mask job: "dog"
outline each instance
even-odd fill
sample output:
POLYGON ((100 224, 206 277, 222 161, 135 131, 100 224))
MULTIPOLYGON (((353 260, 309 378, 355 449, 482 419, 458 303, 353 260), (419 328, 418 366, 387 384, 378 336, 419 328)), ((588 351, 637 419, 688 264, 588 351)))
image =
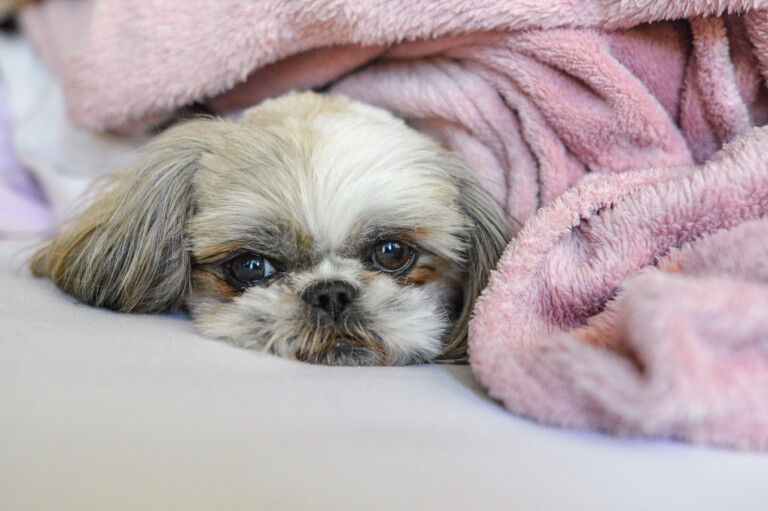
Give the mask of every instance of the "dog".
POLYGON ((510 237, 503 213, 455 156, 387 111, 342 97, 307 92, 286 94, 245 111, 237 123, 215 117, 182 121, 155 137, 136 166, 96 183, 90 204, 32 257, 32 273, 46 278, 83 303, 122 312, 160 312, 185 309, 202 335, 312 363, 339 365, 387 365, 466 360, 467 327, 474 304, 510 237))

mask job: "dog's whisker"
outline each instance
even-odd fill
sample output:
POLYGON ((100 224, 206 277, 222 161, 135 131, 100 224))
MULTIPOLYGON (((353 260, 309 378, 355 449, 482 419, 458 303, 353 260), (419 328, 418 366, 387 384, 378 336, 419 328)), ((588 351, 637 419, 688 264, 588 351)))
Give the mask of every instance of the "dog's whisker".
POLYGON ((509 238, 508 226, 500 209, 456 157, 384 110, 336 96, 308 93, 290 94, 247 110, 237 122, 208 118, 182 122, 162 132, 148 145, 145 157, 124 172, 105 177, 88 194, 91 204, 69 222, 31 261, 33 273, 48 278, 82 302, 123 312, 162 312, 184 307, 201 333, 246 347, 317 363, 336 364, 402 364, 421 361, 461 359, 465 355, 467 327, 475 301, 509 238))

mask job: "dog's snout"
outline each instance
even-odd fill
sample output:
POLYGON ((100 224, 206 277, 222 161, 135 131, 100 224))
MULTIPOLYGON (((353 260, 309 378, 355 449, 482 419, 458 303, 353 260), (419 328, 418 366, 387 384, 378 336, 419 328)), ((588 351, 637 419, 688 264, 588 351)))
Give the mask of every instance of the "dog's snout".
POLYGON ((357 291, 355 287, 349 283, 344 281, 327 281, 316 283, 307 288, 300 296, 303 300, 318 310, 328 314, 332 319, 337 320, 350 304, 357 296, 357 291))

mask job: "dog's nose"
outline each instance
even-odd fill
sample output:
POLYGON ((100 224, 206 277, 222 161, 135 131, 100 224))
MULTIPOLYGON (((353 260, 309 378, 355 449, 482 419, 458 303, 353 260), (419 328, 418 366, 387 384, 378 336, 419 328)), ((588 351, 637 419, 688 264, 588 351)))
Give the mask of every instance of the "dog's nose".
POLYGON ((336 321, 358 294, 356 288, 349 283, 344 281, 325 281, 316 283, 312 285, 302 292, 301 297, 303 300, 318 310, 323 311, 336 321))

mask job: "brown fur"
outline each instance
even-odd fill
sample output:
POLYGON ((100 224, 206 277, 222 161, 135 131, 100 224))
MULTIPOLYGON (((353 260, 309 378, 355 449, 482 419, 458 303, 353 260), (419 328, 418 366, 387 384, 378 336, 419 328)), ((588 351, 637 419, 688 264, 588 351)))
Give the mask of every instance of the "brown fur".
POLYGON ((448 363, 464 363, 468 362, 467 347, 468 328, 475 302, 486 285, 490 275, 510 238, 510 231, 498 207, 476 182, 463 175, 458 177, 460 184, 460 207, 470 219, 474 228, 469 232, 468 248, 468 277, 464 293, 464 305, 451 333, 446 340, 443 354, 437 361, 448 363))
POLYGON ((299 93, 253 108, 237 125, 212 118, 181 123, 158 136, 143 159, 127 171, 107 177, 92 190, 92 204, 70 222, 31 261, 32 270, 84 303, 124 312, 161 312, 187 305, 199 329, 206 335, 324 363, 404 363, 434 359, 443 340, 441 362, 466 362, 466 335, 472 309, 509 237, 501 211, 455 158, 387 113, 349 100, 299 93), (342 270, 360 286, 386 283, 386 295, 365 294, 373 303, 353 321, 332 327, 317 325, 312 316, 297 313, 308 306, 301 301, 298 280, 316 278, 323 263, 330 275, 342 270), (411 243, 426 255, 403 281, 367 269, 360 256, 371 243, 385 235, 411 243), (226 283, 222 269, 229 257, 245 249, 273 259, 287 277, 243 290, 226 283), (408 332, 422 332, 426 324, 432 333, 408 337, 408 332), (406 335, 391 326, 402 319, 406 335), (325 202, 316 208, 310 199, 322 196, 325 202), (322 221, 324 228, 316 232, 307 227, 322 221), (317 190, 326 184, 325 197, 317 190))
POLYGON ((408 274, 404 280, 405 285, 411 285, 420 286, 443 279, 452 268, 449 263, 439 258, 435 258, 434 261, 428 264, 418 265, 408 274))
POLYGON ((222 301, 227 302, 233 300, 235 297, 240 295, 242 291, 225 282, 212 272, 204 269, 193 269, 191 273, 192 287, 193 292, 203 294, 214 297, 222 301))

